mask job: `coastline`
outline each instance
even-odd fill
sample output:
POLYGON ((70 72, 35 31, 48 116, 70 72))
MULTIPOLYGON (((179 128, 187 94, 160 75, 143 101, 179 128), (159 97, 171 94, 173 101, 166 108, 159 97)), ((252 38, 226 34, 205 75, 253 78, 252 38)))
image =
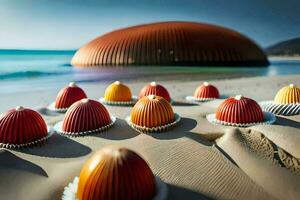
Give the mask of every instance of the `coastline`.
POLYGON ((268 57, 269 60, 278 61, 282 60, 286 61, 291 60, 291 61, 295 60, 293 61, 298 61, 300 60, 300 56, 287 56, 281 55, 283 56, 268 56, 268 57))
MULTIPOLYGON (((266 154, 263 141, 271 141, 296 158, 300 157, 298 145, 300 141, 300 116, 280 117, 275 125, 262 125, 254 126, 249 129, 239 129, 211 124, 206 120, 205 115, 214 112, 222 100, 217 100, 196 105, 189 104, 184 100, 185 96, 193 94, 194 90, 203 81, 187 80, 165 81, 158 81, 165 86, 177 103, 173 107, 175 112, 181 114, 182 120, 178 127, 166 133, 154 135, 139 134, 129 127, 124 120, 130 113, 131 107, 119 107, 107 106, 108 110, 117 118, 117 123, 113 128, 102 134, 80 138, 67 138, 57 135, 52 136, 44 146, 15 151, 3 149, 0 153, 0 161, 6 164, 0 166, 0 185, 3 185, 0 189, 4 199, 21 199, 25 193, 29 199, 59 199, 65 186, 79 174, 82 165, 88 157, 101 147, 112 144, 125 146, 138 152, 147 160, 155 174, 161 177, 168 185, 169 194, 168 199, 208 199, 212 198, 223 199, 281 199, 285 197, 292 199, 299 197, 300 176, 293 173, 286 168, 280 167, 274 163, 272 156, 267 158, 262 156, 266 154), (258 145, 257 151, 253 151, 252 143, 258 145), (39 190, 32 190, 32 185, 39 185, 39 190), (223 136, 215 144, 214 139, 223 136), (268 140, 261 140, 260 134, 268 140), (15 190, 18 185, 23 186, 15 190)), ((285 76, 237 78, 214 80, 209 82, 216 85, 223 96, 232 96, 240 94, 250 97, 258 101, 271 100, 280 88, 291 83, 300 85, 300 75, 289 75, 285 76)), ((37 109, 44 107, 55 99, 57 93, 56 89, 27 92, 20 92, 3 95, 0 109, 1 113, 18 105, 22 105, 37 109)), ((101 97, 108 83, 103 82, 78 83, 86 92, 89 98, 97 99, 101 97)), ((133 94, 137 94, 144 85, 153 80, 140 78, 135 80, 125 82, 131 89, 133 94)), ((43 116, 50 126, 63 119, 63 115, 43 116)))

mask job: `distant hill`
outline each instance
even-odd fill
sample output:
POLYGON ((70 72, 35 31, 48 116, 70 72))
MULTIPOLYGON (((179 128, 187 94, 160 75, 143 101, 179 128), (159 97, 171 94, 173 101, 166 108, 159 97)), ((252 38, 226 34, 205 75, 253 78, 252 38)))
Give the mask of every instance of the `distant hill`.
POLYGON ((300 56, 300 37, 298 38, 296 38, 280 42, 273 45, 265 49, 265 51, 268 55, 279 56, 300 56))

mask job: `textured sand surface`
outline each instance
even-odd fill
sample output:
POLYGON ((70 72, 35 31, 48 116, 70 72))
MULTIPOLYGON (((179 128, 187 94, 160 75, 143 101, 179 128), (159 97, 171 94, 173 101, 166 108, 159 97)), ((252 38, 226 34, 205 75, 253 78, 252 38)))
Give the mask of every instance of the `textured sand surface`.
MULTIPOLYGON (((251 127, 247 129, 239 129, 211 124, 206 120, 205 115, 214 112, 221 100, 197 104, 191 104, 184 101, 185 96, 193 94, 194 90, 201 82, 181 81, 172 82, 168 81, 163 83, 176 101, 173 107, 176 113, 182 115, 182 120, 178 126, 166 133, 149 135, 139 134, 133 130, 126 124, 125 119, 130 113, 131 107, 117 107, 107 106, 111 114, 117 117, 117 121, 114 127, 102 134, 78 138, 69 138, 54 134, 44 146, 15 151, 3 149, 0 153, 0 191, 3 199, 59 199, 65 186, 79 174, 82 165, 89 156, 95 151, 106 145, 116 144, 128 147, 140 153, 149 163, 155 174, 161 177, 168 185, 169 192, 168 199, 299 199, 300 193, 300 184, 299 167, 300 149, 299 145, 300 135, 300 116, 279 117, 275 125, 263 125, 251 127)), ((272 99, 278 89, 291 82, 300 86, 300 75, 266 78, 260 77, 213 81, 224 96, 239 94, 251 97, 258 101, 272 99)), ((25 96, 21 93, 3 96, 0 108, 1 112, 18 105, 24 105, 39 109, 54 100, 57 91, 38 91, 25 96)), ((90 98, 100 98, 107 84, 99 83, 90 83, 82 85, 90 98)), ((146 82, 127 82, 135 95, 146 82)), ((63 115, 45 116, 45 120, 51 125, 63 119, 63 115)))

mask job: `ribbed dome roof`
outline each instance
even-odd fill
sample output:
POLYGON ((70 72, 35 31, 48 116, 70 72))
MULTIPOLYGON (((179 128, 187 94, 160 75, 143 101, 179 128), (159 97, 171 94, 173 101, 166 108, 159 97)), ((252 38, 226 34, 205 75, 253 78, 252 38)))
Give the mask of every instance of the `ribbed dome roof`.
POLYGON ((246 37, 232 30, 225 28, 213 25, 190 22, 163 22, 136 26, 121 29, 111 32, 97 38, 87 44, 78 50, 72 59, 71 63, 72 65, 84 67, 89 66, 114 65, 208 65, 269 65, 268 61, 264 53, 256 44, 246 37))

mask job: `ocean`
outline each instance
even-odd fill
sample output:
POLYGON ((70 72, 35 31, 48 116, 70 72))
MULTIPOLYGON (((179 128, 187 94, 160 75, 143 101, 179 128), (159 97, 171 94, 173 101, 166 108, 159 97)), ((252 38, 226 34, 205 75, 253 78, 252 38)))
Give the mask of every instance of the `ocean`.
POLYGON ((156 81, 168 79, 171 80, 175 79, 190 80, 207 80, 225 78, 257 76, 272 76, 294 74, 300 74, 300 60, 270 60, 272 64, 268 67, 193 67, 181 66, 172 67, 168 66, 162 67, 139 66, 129 67, 109 67, 93 69, 82 69, 72 67, 69 63, 75 51, 38 51, 0 50, 0 94, 12 93, 17 92, 47 89, 52 88, 60 88, 72 81, 80 82, 103 81, 109 82, 117 80, 132 80, 137 81, 140 79, 145 79, 151 81, 156 81))

